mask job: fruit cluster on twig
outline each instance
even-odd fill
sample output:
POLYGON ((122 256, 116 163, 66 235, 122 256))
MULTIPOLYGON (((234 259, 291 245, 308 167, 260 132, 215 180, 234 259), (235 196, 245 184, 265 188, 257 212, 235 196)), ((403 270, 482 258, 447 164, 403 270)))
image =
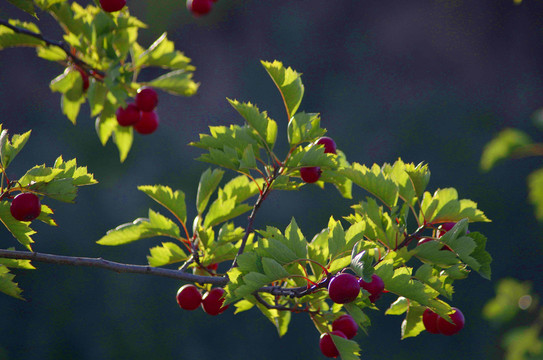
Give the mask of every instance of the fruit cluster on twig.
POLYGON ((145 135, 153 133, 158 127, 159 119, 155 109, 158 103, 158 95, 154 89, 145 87, 139 89, 133 103, 129 103, 124 107, 119 107, 116 112, 116 117, 119 125, 127 127, 128 126, 133 126, 134 130, 139 133, 145 135))

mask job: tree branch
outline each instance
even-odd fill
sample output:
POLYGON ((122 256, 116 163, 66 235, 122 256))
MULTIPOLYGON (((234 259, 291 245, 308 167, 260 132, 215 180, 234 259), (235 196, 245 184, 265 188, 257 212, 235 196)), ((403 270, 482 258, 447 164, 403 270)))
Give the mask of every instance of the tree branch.
POLYGON ((218 286, 225 286, 228 282, 228 277, 207 276, 195 275, 179 270, 168 269, 142 265, 125 264, 111 261, 100 258, 77 257, 57 255, 33 252, 10 250, 0 249, 0 258, 21 259, 54 264, 91 267, 100 268, 120 273, 130 273, 150 275, 165 277, 196 283, 205 284, 210 284, 218 286))
POLYGON ((36 38, 44 42, 50 46, 54 46, 59 48, 65 52, 69 60, 80 67, 84 71, 89 75, 99 79, 103 79, 105 77, 105 73, 99 70, 93 68, 74 54, 72 53, 68 44, 63 41, 58 41, 49 39, 43 36, 42 34, 34 32, 24 28, 22 28, 12 25, 6 20, 0 19, 0 25, 7 27, 13 31, 22 34, 36 38), (93 70, 88 72, 88 69, 93 70))

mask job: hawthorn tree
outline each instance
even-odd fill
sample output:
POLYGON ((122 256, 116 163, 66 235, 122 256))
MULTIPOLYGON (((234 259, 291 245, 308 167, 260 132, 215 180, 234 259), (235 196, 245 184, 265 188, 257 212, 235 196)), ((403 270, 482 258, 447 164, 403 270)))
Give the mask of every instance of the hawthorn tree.
MULTIPOLYGON (((48 200, 74 201, 78 187, 97 183, 92 174, 72 160, 64 161, 60 155, 52 166, 36 165, 18 179, 11 178, 8 166, 28 140, 31 132, 10 136, 5 128, 0 135, 1 182, 0 192, 0 220, 24 249, 0 249, 0 291, 19 298, 23 297, 10 269, 32 269, 31 261, 90 267, 168 277, 189 283, 179 289, 176 299, 182 309, 194 310, 201 306, 209 315, 218 315, 232 305, 237 313, 256 308, 275 326, 280 337, 286 334, 292 316, 309 316, 321 336, 314 336, 324 356, 357 359, 361 349, 353 337, 370 326, 368 312, 386 308, 385 314, 403 316, 401 338, 415 337, 424 331, 450 336, 462 330, 465 320, 460 309, 451 306, 454 281, 465 279, 473 270, 489 280, 491 257, 485 250, 486 236, 468 229, 468 223, 490 221, 472 200, 460 198, 455 188, 429 189, 430 166, 401 161, 370 166, 350 161, 321 126, 319 113, 299 111, 305 89, 299 73, 278 60, 262 62, 263 68, 277 88, 285 107, 286 134, 279 134, 277 122, 251 102, 227 99, 240 116, 239 123, 226 126, 212 126, 190 145, 203 150, 199 160, 213 165, 201 174, 196 195, 196 217, 188 219, 184 191, 158 184, 142 185, 137 188, 158 203, 161 212, 149 208, 148 214, 108 231, 96 243, 106 246, 118 246, 153 237, 166 237, 170 240, 149 249, 148 265, 123 264, 97 258, 36 253, 30 221, 36 219, 55 226, 48 200), (276 191, 300 191, 314 184, 321 188, 336 187, 339 200, 355 201, 350 214, 332 214, 317 234, 306 235, 294 217, 281 228, 269 226, 255 229, 254 222, 263 203, 276 191), (382 292, 394 293, 395 302, 378 305, 382 292), (353 185, 368 192, 365 198, 353 199, 353 185), (275 147, 279 135, 287 139, 285 148, 275 147)), ((53 15, 65 32, 62 42, 41 34, 37 23, 0 20, 0 49, 15 46, 35 47, 38 57, 61 64, 63 72, 49 83, 52 91, 60 93, 62 111, 74 125, 82 104, 87 102, 96 122, 96 132, 104 146, 111 137, 123 161, 128 156, 135 131, 150 135, 160 123, 154 110, 160 100, 157 90, 190 97, 199 87, 192 79, 194 67, 164 34, 147 48, 137 43, 137 33, 146 25, 130 14, 123 1, 101 1, 85 7, 62 0, 9 0, 24 11, 36 16, 35 9, 53 15), (164 68, 164 74, 151 81, 137 82, 139 72, 146 67, 164 68)), ((195 0, 187 4, 194 12, 195 0)))

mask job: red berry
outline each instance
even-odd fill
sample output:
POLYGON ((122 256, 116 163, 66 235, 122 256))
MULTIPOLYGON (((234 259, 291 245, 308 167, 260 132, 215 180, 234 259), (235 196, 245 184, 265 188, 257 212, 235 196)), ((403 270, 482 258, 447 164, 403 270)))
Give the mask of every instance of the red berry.
POLYGON ((364 281, 362 277, 359 280, 359 286, 364 289, 370 293, 370 301, 373 303, 380 298, 380 296, 383 291, 385 287, 383 280, 378 275, 374 274, 372 276, 372 280, 369 282, 364 281))
POLYGON ((31 221, 35 219, 40 215, 41 211, 41 204, 39 198, 35 194, 31 193, 19 193, 12 201, 10 207, 10 212, 14 218, 20 221, 31 221))
POLYGON ((139 89, 135 98, 135 103, 138 108, 142 111, 149 112, 154 110, 158 103, 158 95, 154 89, 145 87, 139 89))
POLYGON ((347 303, 354 301, 360 292, 360 287, 357 278, 353 275, 347 273, 343 273, 338 275, 331 279, 328 288, 329 295, 332 300, 336 303, 342 304, 347 303))
POLYGON ((440 332, 437 326, 437 321, 440 316, 436 313, 431 310, 432 309, 426 308, 422 316, 422 320, 425 328, 429 333, 435 334, 439 334, 440 332))
POLYGON ((307 183, 313 183, 317 181, 320 177, 322 173, 320 167, 304 167, 300 168, 300 174, 303 181, 307 183))
POLYGON ((444 223, 440 226, 439 227, 437 232, 436 235, 438 238, 442 236, 447 232, 451 230, 456 224, 455 222, 446 222, 448 223, 444 223))
POLYGON ((194 16, 199 16, 207 14, 211 11, 212 7, 213 4, 211 0, 187 0, 187 8, 192 12, 194 16))
POLYGON ((126 0, 100 0, 100 4, 102 8, 105 12, 115 12, 121 10, 126 4, 126 0))
POLYGON ((202 296, 197 287, 191 284, 188 284, 183 286, 178 290, 176 298, 178 303, 180 307, 186 310, 194 310, 200 306, 202 302, 202 296))
POLYGON ((332 138, 328 137, 322 137, 318 139, 316 143, 324 145, 324 151, 325 153, 329 153, 336 154, 336 144, 335 142, 332 138))
POLYGON ((140 121, 134 124, 134 129, 139 133, 144 135, 153 133, 158 127, 159 120, 157 115, 155 111, 148 112, 142 111, 141 113, 141 117, 140 121))
POLYGON ((208 314, 214 316, 219 314, 225 311, 228 307, 228 305, 222 306, 224 302, 223 294, 226 292, 223 288, 213 288, 203 296, 202 303, 203 310, 208 314))
POLYGON ((130 126, 135 124, 139 122, 142 114, 138 107, 134 103, 130 103, 125 108, 119 107, 116 112, 116 117, 119 125, 124 126, 130 126))
POLYGON ((464 316, 460 310, 454 307, 452 308, 455 311, 449 315, 450 319, 454 322, 452 324, 440 316, 437 320, 437 328, 441 334, 448 335, 448 336, 453 335, 457 333, 464 327, 465 321, 464 316))
POLYGON ((325 333, 321 334, 319 344, 322 353, 327 357, 335 358, 335 357, 339 356, 339 352, 336 346, 333 341, 331 334, 347 339, 346 335, 342 331, 336 330, 329 333, 325 333))
POLYGON ((350 315, 346 314, 336 319, 332 324, 332 328, 334 331, 338 330, 345 334, 346 338, 351 339, 356 335, 358 329, 358 325, 350 315))

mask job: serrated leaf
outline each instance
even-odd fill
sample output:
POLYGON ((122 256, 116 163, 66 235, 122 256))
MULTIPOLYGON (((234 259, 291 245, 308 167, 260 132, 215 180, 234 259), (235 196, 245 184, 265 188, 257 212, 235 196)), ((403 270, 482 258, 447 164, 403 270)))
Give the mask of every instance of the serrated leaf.
POLYGON ((205 217, 204 224, 205 228, 214 226, 222 222, 224 222, 236 217, 252 209, 252 207, 246 204, 237 204, 236 198, 232 198, 224 199, 220 197, 211 204, 209 209, 205 217))
POLYGON ((350 267, 355 273, 355 274, 364 279, 370 280, 372 275, 374 271, 373 269, 374 257, 370 255, 370 253, 365 250, 357 254, 356 251, 358 246, 354 246, 352 251, 350 267))
POLYGON ((431 223, 456 222, 462 219, 466 218, 471 222, 488 222, 490 221, 481 210, 477 209, 477 203, 467 199, 458 200, 458 194, 455 188, 446 188, 436 190, 432 196, 428 191, 424 193, 421 206, 421 213, 418 221, 431 223))
POLYGON ((0 220, 17 240, 29 250, 33 250, 32 249, 30 244, 34 242, 30 236, 37 233, 29 227, 30 222, 25 222, 16 220, 11 214, 9 207, 11 207, 7 201, 2 201, 0 204, 0 220))
POLYGON ((87 97, 89 102, 89 106, 91 111, 91 116, 95 116, 101 113, 104 108, 104 105, 108 91, 107 87, 101 82, 97 81, 92 81, 88 89, 87 93, 87 97))
POLYGON ((290 223, 285 230, 285 237, 283 238, 287 241, 283 243, 288 246, 296 255, 299 259, 307 258, 307 248, 308 244, 303 234, 299 228, 294 218, 292 218, 290 223))
POLYGON ((11 274, 8 268, 4 266, 0 266, 0 291, 7 295, 23 300, 25 299, 20 295, 22 291, 18 286, 18 284, 13 281, 16 275, 11 274))
POLYGON ((428 285, 440 293, 441 295, 451 299, 454 291, 452 284, 452 280, 446 275, 441 275, 439 270, 434 269, 430 264, 425 264, 418 268, 415 274, 415 278, 428 285))
POLYGON ((254 151, 253 150, 252 146, 248 146, 243 153, 243 154, 240 160, 239 168, 242 169, 246 169, 248 170, 257 168, 256 160, 254 151))
POLYGON ((212 170, 208 168, 205 172, 202 173, 199 183, 197 192, 196 205, 198 212, 198 214, 202 214, 207 206, 211 196, 217 188, 224 174, 224 170, 216 169, 212 170))
POLYGON ((31 130, 25 133, 20 135, 19 134, 13 135, 12 139, 9 141, 8 129, 3 129, 0 134, 0 146, 1 144, 0 153, 0 159, 5 170, 11 162, 16 156, 26 143, 31 133, 31 130))
POLYGON ((543 169, 539 169, 529 174, 528 179, 527 178, 529 192, 528 197, 530 201, 535 207, 535 216, 539 221, 543 221, 543 169))
POLYGON ((331 334, 332 339, 339 353, 342 360, 359 360, 359 355, 360 348, 357 342, 350 340, 344 338, 333 334, 331 334))
POLYGON ((501 131, 496 137, 486 144, 482 154, 480 166, 483 171, 487 171, 494 167, 496 163, 508 158, 517 150, 532 143, 531 138, 524 132, 520 130, 511 128, 508 128, 501 131))
POLYGON ((406 164, 406 168, 405 170, 410 178, 413 185, 415 189, 417 197, 420 198, 424 192, 429 182, 430 178, 430 172, 427 164, 420 163, 414 167, 414 164, 406 164))
POLYGON ((182 52, 176 50, 173 42, 167 39, 167 34, 163 33, 150 47, 138 56, 134 64, 135 69, 136 68, 147 66, 155 66, 172 69, 181 69, 192 70, 195 68, 189 65, 190 63, 190 58, 186 57, 182 52))
POLYGON ((147 258, 149 265, 155 267, 162 266, 183 261, 187 260, 188 257, 181 247, 174 243, 170 242, 164 242, 159 246, 150 248, 150 254, 147 258))
POLYGON ((289 121, 287 131, 289 144, 292 146, 297 146, 297 145, 307 141, 311 141, 324 135, 327 130, 320 128, 320 114, 316 113, 308 113, 302 112, 293 116, 289 121))
POLYGON ((490 265, 492 261, 492 257, 486 250, 486 244, 487 238, 483 235, 477 232, 471 232, 468 236, 474 240, 476 244, 476 246, 471 255, 480 265, 480 268, 476 271, 478 271, 480 275, 486 279, 490 280, 491 276, 491 269, 490 265))
POLYGON ((385 312, 386 315, 400 315, 404 313, 408 310, 409 306, 409 301, 404 297, 399 296, 395 302, 390 305, 390 306, 385 312))
POLYGON ((422 321, 422 315, 426 308, 422 306, 410 306, 407 313, 406 317, 402 323, 401 332, 401 338, 404 339, 410 337, 414 337, 416 336, 426 329, 422 321))
POLYGON ((262 260, 262 264, 265 275, 272 281, 280 280, 286 278, 290 275, 281 264, 274 260, 270 258, 264 257, 262 260))
POLYGON ((114 137, 114 141, 119 151, 120 161, 124 162, 131 148, 133 141, 133 127, 127 127, 121 126, 117 124, 113 131, 114 137))
POLYGON ((42 204, 41 205, 41 209, 40 214, 37 219, 49 225, 53 226, 57 226, 56 222, 50 217, 53 213, 52 209, 47 206, 48 205, 42 204))
POLYGON ((263 144, 267 146, 270 150, 273 149, 277 135, 277 123, 273 120, 269 118, 266 111, 262 112, 254 105, 250 103, 241 103, 236 100, 227 99, 229 102, 247 122, 259 135, 262 140, 263 144))
POLYGON ((121 245, 136 241, 141 239, 159 236, 166 236, 175 238, 179 238, 179 227, 169 219, 149 209, 149 219, 141 218, 137 219, 132 222, 118 226, 118 227, 107 232, 107 234, 97 241, 98 244, 112 246, 121 245))
POLYGON ((421 244, 417 246, 409 252, 413 255, 424 261, 427 261, 434 264, 447 267, 458 263, 458 260, 454 252, 443 249, 444 246, 442 242, 437 240, 433 241, 429 241, 421 244))
POLYGON ((236 314, 249 310, 254 307, 255 303, 250 301, 246 299, 244 299, 235 303, 234 305, 236 309, 234 312, 234 314, 236 314))
MULTIPOLYGON (((277 261, 281 264, 289 263, 298 259, 295 253, 288 246, 284 244, 285 239, 281 236, 283 240, 282 241, 277 238, 277 234, 272 236, 270 233, 269 237, 259 238, 257 252, 263 256, 267 256, 272 258, 277 261)), ((263 236, 267 235, 261 234, 263 236)))
POLYGON ((191 96, 195 94, 200 84, 194 82, 192 79, 193 73, 185 70, 175 70, 158 77, 151 81, 146 83, 148 86, 160 89, 173 94, 178 95, 187 96, 191 96))
POLYGON ((55 169, 48 167, 44 165, 40 165, 32 168, 25 173, 18 181, 22 187, 27 187, 30 183, 39 182, 49 182, 56 178, 59 174, 63 172, 62 169, 55 169))
MULTIPOLYGON (((29 46, 34 47, 41 46, 45 45, 45 42, 35 37, 21 33, 16 32, 9 28, 5 26, 0 26, 0 50, 4 49, 8 47, 23 46, 29 46)), ((18 20, 10 19, 9 24, 16 27, 28 30, 35 33, 39 33, 39 30, 35 24, 26 22, 22 22, 18 20)))
POLYGON ((396 205, 398 197, 398 187, 394 180, 384 174, 376 163, 370 168, 367 167, 358 163, 353 163, 350 168, 345 168, 338 171, 351 180, 356 184, 381 200, 386 205, 390 208, 396 205))
POLYGON ((285 68, 282 63, 276 60, 275 62, 260 61, 278 88, 283 99, 289 120, 293 116, 294 116, 302 100, 304 92, 304 88, 299 73, 289 67, 285 68))
POLYGON ((170 187, 161 185, 145 185, 143 186, 138 186, 138 190, 142 191, 154 200, 163 206, 178 218, 181 222, 186 223, 186 219, 187 215, 186 213, 185 194, 179 190, 173 191, 170 187))

